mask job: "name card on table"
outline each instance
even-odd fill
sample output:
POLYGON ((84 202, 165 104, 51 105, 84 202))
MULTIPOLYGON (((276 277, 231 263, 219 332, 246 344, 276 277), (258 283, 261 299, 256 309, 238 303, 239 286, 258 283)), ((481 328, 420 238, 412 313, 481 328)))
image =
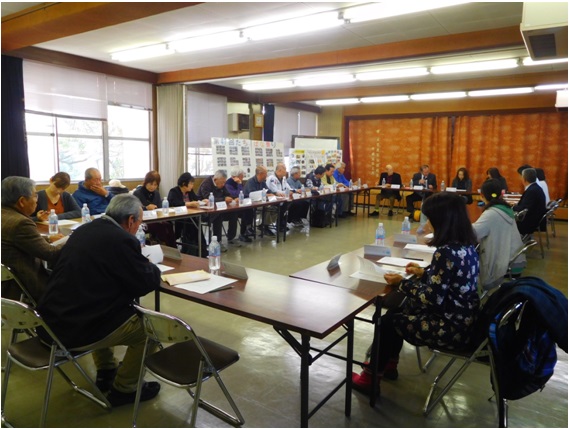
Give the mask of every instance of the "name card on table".
POLYGON ((413 188, 415 190, 422 190, 424 189, 422 185, 414 185, 413 188))
POLYGON ((143 211, 143 220, 153 219, 157 218, 157 214, 155 210, 146 210, 148 211, 143 211))
POLYGON ((181 214, 187 214, 187 208, 185 206, 182 206, 178 207, 174 207, 174 213, 178 215, 181 214))
POLYGON ((268 196, 268 202, 275 202, 277 201, 277 197, 274 195, 270 195, 272 196, 268 196))
POLYGON ((342 253, 340 253, 332 257, 327 266, 327 270, 330 271, 339 268, 339 260, 342 255, 342 253))
POLYGON ((390 248, 386 246, 374 245, 364 245, 364 253, 367 257, 367 255, 374 256, 391 256, 391 250, 390 248))
POLYGON ((367 184, 363 184, 362 188, 363 186, 363 189, 367 189, 368 188, 368 184, 366 183, 367 184))
POLYGON ((401 185, 399 184, 393 184, 395 185, 391 185, 391 189, 400 189, 401 185))
POLYGON ((251 198, 244 198, 242 204, 241 202, 240 206, 247 206, 252 205, 252 201, 251 198))
POLYGON ((445 190, 448 192, 456 192, 457 190, 457 188, 453 187, 447 187, 445 190))
POLYGON ((216 205, 217 210, 223 210, 227 209, 227 203, 225 202, 217 202, 216 205))
POLYGON ((409 243, 417 243, 417 237, 416 235, 408 234, 395 234, 394 237, 394 242, 409 243))
POLYGON ((332 189, 330 185, 330 187, 326 186, 323 190, 323 194, 328 194, 332 193, 332 189))
POLYGON ((292 196, 293 200, 296 200, 301 198, 302 196, 301 194, 297 193, 293 193, 292 196))

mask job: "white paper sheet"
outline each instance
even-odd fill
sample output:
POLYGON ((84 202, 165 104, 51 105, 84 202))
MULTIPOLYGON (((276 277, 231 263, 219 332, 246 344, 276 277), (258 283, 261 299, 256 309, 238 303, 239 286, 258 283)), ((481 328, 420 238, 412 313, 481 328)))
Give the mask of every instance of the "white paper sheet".
POLYGON ((405 249, 417 251, 427 253, 433 254, 436 250, 436 248, 434 247, 429 246, 420 244, 416 244, 408 243, 410 244, 406 244, 405 249))
POLYGON ((185 283, 176 285, 176 287, 192 292, 202 294, 224 290, 232 287, 231 284, 237 282, 237 280, 231 278, 223 277, 215 275, 211 275, 210 279, 191 283, 185 283))
POLYGON ((164 255, 162 249, 160 245, 147 245, 143 247, 142 246, 141 251, 142 255, 148 258, 152 263, 157 264, 161 263, 164 259, 164 255))
POLYGON ((161 264, 157 263, 159 264, 155 264, 160 270, 160 272, 165 272, 173 269, 175 268, 171 267, 161 264))
POLYGON ((387 256, 389 257, 384 257, 376 261, 381 264, 394 266, 405 267, 411 262, 417 263, 420 267, 424 268, 429 266, 429 262, 424 261, 420 261, 402 258, 395 257, 391 257, 387 256))
POLYGON ((360 262, 360 270, 354 273, 349 277, 362 279, 376 282, 386 284, 385 277, 384 279, 385 274, 398 274, 406 278, 410 278, 412 275, 405 273, 405 270, 397 268, 391 267, 378 266, 372 261, 359 257, 358 258, 360 262))

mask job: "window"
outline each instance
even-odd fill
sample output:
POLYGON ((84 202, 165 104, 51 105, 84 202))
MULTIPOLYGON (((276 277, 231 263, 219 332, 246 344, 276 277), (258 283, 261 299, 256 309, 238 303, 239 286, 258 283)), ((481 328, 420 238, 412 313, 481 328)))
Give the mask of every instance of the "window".
POLYGON ((150 113, 146 110, 112 106, 108 106, 108 122, 103 120, 75 118, 26 112, 26 124, 28 144, 28 153, 31 179, 41 182, 45 182, 58 171, 66 171, 74 181, 84 180, 84 170, 92 166, 100 170, 106 180, 113 178, 126 179, 142 178, 150 169, 150 113))
POLYGON ((188 170, 192 175, 196 176, 211 175, 214 173, 213 168, 213 162, 212 151, 211 147, 209 148, 201 148, 190 147, 188 150, 188 170))

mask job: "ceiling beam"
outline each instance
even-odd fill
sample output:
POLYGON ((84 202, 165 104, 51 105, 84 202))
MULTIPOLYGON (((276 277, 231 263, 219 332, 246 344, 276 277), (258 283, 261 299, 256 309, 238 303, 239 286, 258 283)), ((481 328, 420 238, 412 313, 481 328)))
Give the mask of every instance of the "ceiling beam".
POLYGON ((201 2, 89 2, 61 2, 57 3, 45 3, 2 18, 2 41, 1 48, 3 53, 45 42, 143 18, 170 11, 195 5, 201 2))
POLYGON ((258 75, 297 70, 302 70, 362 64, 372 62, 383 62, 431 56, 452 55, 467 52, 523 47, 524 43, 518 26, 504 28, 419 39, 327 52, 239 63, 159 73, 159 83, 173 83, 190 82, 253 75, 258 75))

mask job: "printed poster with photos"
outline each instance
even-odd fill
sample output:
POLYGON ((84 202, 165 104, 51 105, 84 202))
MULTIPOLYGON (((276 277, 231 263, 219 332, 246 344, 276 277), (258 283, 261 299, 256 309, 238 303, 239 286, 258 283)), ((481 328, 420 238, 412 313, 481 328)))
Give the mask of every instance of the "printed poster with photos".
POLYGON ((320 165, 324 166, 329 163, 334 165, 342 160, 342 150, 331 150, 299 149, 289 149, 289 167, 288 165, 289 172, 292 167, 297 166, 301 168, 301 176, 303 177, 320 165))
POLYGON ((280 143, 260 141, 254 141, 246 139, 216 138, 211 139, 214 170, 225 170, 229 176, 232 169, 237 167, 243 169, 245 178, 253 177, 256 166, 261 165, 266 166, 270 175, 278 162, 284 162, 284 145, 280 143))

